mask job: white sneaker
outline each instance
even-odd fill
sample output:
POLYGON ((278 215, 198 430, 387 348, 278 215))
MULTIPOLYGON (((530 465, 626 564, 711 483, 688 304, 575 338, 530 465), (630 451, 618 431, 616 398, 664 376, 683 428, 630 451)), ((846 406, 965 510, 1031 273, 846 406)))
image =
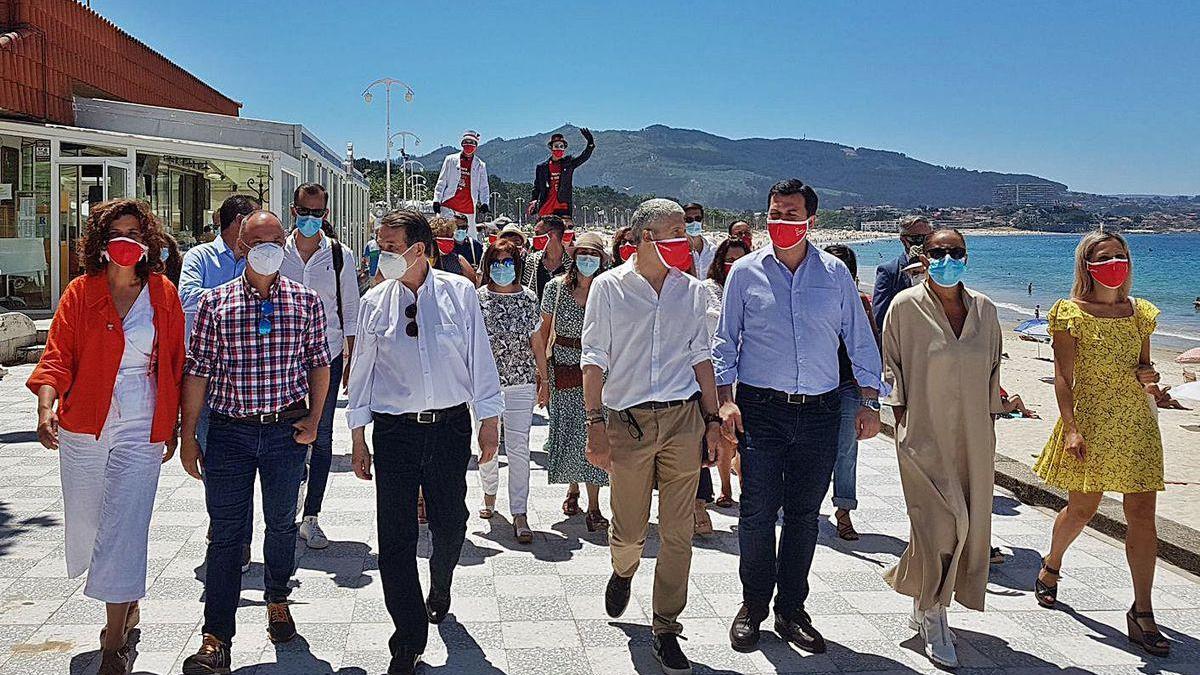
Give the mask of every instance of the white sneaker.
POLYGON ((329 541, 320 527, 317 516, 305 516, 299 528, 299 534, 300 538, 305 540, 309 548, 318 549, 323 549, 329 546, 329 541))
POLYGON ((925 652, 932 663, 947 668, 958 668, 958 661, 952 635, 950 633, 944 607, 939 605, 928 609, 924 614, 921 626, 921 636, 925 642, 925 652))

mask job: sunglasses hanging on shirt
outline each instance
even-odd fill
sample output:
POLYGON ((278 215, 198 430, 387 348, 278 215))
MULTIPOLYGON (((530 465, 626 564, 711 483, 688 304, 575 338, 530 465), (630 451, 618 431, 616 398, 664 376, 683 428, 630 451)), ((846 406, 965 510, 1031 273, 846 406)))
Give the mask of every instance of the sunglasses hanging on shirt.
POLYGON ((263 336, 271 334, 273 327, 273 317, 274 307, 270 298, 262 301, 259 308, 261 316, 257 326, 258 334, 263 336))
POLYGON ((405 315, 410 321, 406 327, 406 334, 411 337, 415 338, 418 337, 419 332, 418 325, 415 319, 417 314, 417 306, 415 303, 408 306, 405 310, 405 315))

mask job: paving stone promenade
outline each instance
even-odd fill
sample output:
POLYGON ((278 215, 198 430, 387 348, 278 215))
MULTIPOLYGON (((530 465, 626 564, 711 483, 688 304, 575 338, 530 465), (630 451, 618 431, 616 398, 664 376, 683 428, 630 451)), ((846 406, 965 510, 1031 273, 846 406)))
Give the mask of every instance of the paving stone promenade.
MULTIPOLYGON (((562 487, 547 485, 541 446, 547 428, 535 425, 530 521, 537 534, 533 546, 521 547, 513 539, 502 485, 498 516, 489 522, 474 517, 480 497, 475 471, 469 475, 472 516, 455 583, 451 618, 433 630, 426 658, 428 673, 643 674, 660 672, 649 651, 650 590, 657 540, 654 525, 626 616, 612 621, 603 612, 603 593, 609 570, 604 534, 587 534, 581 517, 568 520, 561 515, 562 487)), ((726 630, 740 603, 735 511, 713 513, 717 534, 696 541, 683 646, 699 673, 932 672, 905 617, 912 603, 890 591, 879 576, 904 548, 908 526, 893 448, 887 438, 864 444, 859 465, 860 508, 855 517, 863 539, 853 545, 836 539, 826 506, 807 609, 831 643, 826 655, 802 655, 765 631, 762 651, 744 656, 729 649, 726 630)), ((994 501, 994 540, 1010 557, 1004 565, 993 566, 986 614, 957 609, 951 614, 963 673, 1200 673, 1200 581, 1163 565, 1158 569, 1156 603, 1160 624, 1174 643, 1171 659, 1153 659, 1129 648, 1123 629, 1132 595, 1121 546, 1106 538, 1085 533, 1068 556, 1060 593, 1064 611, 1040 610, 1030 594, 1039 554, 1049 540, 1051 516, 998 492, 994 501)), ((67 579, 63 557, 62 503, 56 454, 41 448, 34 439, 34 398, 22 387, 30 367, 14 367, 0 386, 0 672, 24 675, 95 673, 104 606, 82 596, 83 579, 67 579)), ((377 569, 373 485, 354 478, 347 456, 336 456, 321 524, 334 543, 323 552, 299 548, 293 610, 302 638, 276 647, 267 641, 262 600, 261 520, 255 535, 254 565, 245 577, 233 663, 238 675, 329 673, 375 675, 387 669, 386 639, 391 630, 377 569)), ((206 520, 202 487, 172 461, 162 474, 150 538, 148 583, 134 673, 178 673, 182 660, 199 646, 206 520)), ((348 453, 348 434, 339 420, 337 448, 348 453)), ((423 533, 421 555, 429 555, 428 534, 423 533)))

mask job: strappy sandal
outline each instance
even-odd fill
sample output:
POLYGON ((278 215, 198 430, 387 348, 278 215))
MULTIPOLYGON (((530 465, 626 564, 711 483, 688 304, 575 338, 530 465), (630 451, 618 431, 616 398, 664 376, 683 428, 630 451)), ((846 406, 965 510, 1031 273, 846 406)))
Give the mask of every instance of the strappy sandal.
POLYGON ((859 533, 856 531, 850 518, 849 511, 839 509, 835 514, 835 518, 837 525, 837 533, 840 538, 846 541, 858 541, 860 537, 859 533))
POLYGON ((567 496, 562 505, 562 511, 565 516, 571 517, 579 515, 581 512, 579 505, 580 492, 568 492, 567 496))
POLYGON ((496 514, 493 508, 486 506, 482 506, 478 512, 479 518, 487 520, 492 518, 496 514))
POLYGON ((517 524, 518 518, 514 517, 513 529, 514 533, 514 537, 517 542, 524 545, 532 544, 533 540, 533 532, 528 526, 525 518, 521 516, 520 521, 525 522, 522 526, 517 524))
POLYGON ((586 516, 585 522, 588 532, 605 531, 609 528, 610 524, 609 520, 598 510, 594 511, 589 511, 586 516))
POLYGON ((1165 657, 1170 655, 1170 642, 1157 630, 1147 630, 1142 627, 1139 620, 1144 619, 1154 620, 1154 612, 1136 612, 1136 603, 1127 614, 1128 638, 1130 642, 1139 646, 1152 656, 1165 657))
POLYGON ((1045 608, 1052 609, 1056 608, 1058 584, 1050 586, 1041 581, 1041 571, 1044 571, 1058 579, 1061 575, 1059 570, 1048 566, 1043 557, 1041 569, 1035 579, 1035 597, 1039 605, 1045 608))
POLYGON ((723 494, 714 501, 714 505, 719 508, 730 508, 734 506, 734 501, 730 495, 723 494))
MULTIPOLYGON (((138 601, 133 601, 127 611, 127 616, 124 628, 124 632, 125 644, 128 644, 129 635, 132 631, 140 622, 140 610, 138 601)), ((105 642, 107 628, 102 628, 99 637, 102 650, 105 642)))

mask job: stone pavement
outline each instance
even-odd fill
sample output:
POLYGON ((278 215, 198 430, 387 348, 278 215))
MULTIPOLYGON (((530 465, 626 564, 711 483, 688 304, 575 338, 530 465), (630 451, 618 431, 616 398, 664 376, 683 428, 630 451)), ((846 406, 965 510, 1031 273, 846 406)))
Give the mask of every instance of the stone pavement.
MULTIPOLYGON (((469 474, 472 517, 455 583, 451 618, 431 631, 426 673, 536 673, 540 675, 659 673, 649 650, 650 593, 657 538, 652 524, 645 560, 634 583, 635 598, 623 619, 611 620, 603 612, 603 593, 609 570, 604 534, 587 534, 581 517, 565 520, 560 511, 563 487, 546 485, 545 455, 536 451, 529 519, 538 533, 531 548, 515 544, 506 514, 485 522, 474 516, 480 497, 476 473, 469 474)), ((803 655, 765 631, 761 651, 744 656, 729 649, 726 630, 740 603, 735 512, 713 512, 717 534, 696 541, 683 645, 699 673, 932 672, 905 620, 912 603, 888 589, 879 573, 901 553, 909 531, 892 445, 884 438, 863 445, 859 468, 860 507, 855 521, 864 538, 853 545, 838 540, 829 521, 823 520, 807 609, 831 644, 826 655, 803 655)), ((1132 597, 1122 549, 1110 539, 1085 533, 1067 557, 1060 597, 1069 608, 1057 612, 1039 609, 1030 593, 1040 551, 1048 545, 1051 516, 996 493, 993 540, 1011 555, 1005 564, 993 567, 986 614, 954 609, 950 621, 957 632, 964 673, 1200 673, 1200 581, 1160 564, 1155 599, 1161 626, 1174 643, 1172 659, 1153 659, 1128 647, 1124 616, 1132 597)), ((21 365, 0 382, 0 658, 0 671, 25 675, 96 672, 103 605, 82 596, 82 579, 66 579, 63 557, 62 506, 56 456, 34 442, 34 398, 22 387, 31 367, 21 365)), ((373 486, 355 479, 345 456, 337 456, 321 522, 334 543, 320 553, 300 547, 293 609, 302 638, 276 647, 267 642, 262 602, 261 521, 256 529, 253 567, 246 576, 233 655, 237 675, 330 673, 374 675, 387 669, 386 639, 391 630, 377 570, 373 486)), ((206 520, 202 488, 173 460, 163 471, 150 538, 148 582, 134 673, 177 673, 183 658, 198 648, 206 520)), ((348 449, 348 431, 338 426, 338 448, 348 449)), ((546 428, 534 429, 534 448, 540 448, 546 428)), ((428 556, 428 533, 423 533, 421 555, 428 556)), ((502 484, 499 511, 506 513, 502 484)))

